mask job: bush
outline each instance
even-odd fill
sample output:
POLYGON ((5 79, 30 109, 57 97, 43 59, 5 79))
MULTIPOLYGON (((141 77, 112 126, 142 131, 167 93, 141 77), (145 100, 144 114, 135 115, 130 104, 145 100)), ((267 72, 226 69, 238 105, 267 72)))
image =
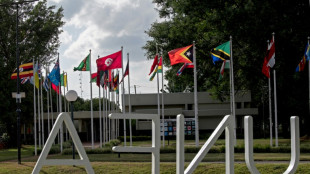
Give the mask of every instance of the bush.
MULTIPOLYGON (((143 141, 152 140, 152 136, 132 136, 132 141, 143 141)), ((119 136, 118 139, 119 140, 122 142, 124 141, 124 136, 119 136)), ((126 141, 130 141, 130 137, 128 136, 126 136, 126 141)))
MULTIPOLYGON (((49 153, 49 155, 53 154, 57 154, 61 153, 60 148, 60 146, 58 145, 53 145, 50 150, 49 153)), ((40 154, 42 150, 43 149, 38 148, 37 151, 38 155, 40 155, 40 154)), ((34 152, 33 153, 34 155, 34 152)))
POLYGON ((107 144, 111 144, 109 145, 111 146, 114 147, 112 146, 117 146, 121 144, 121 141, 118 139, 112 139, 114 140, 109 140, 111 141, 107 144))

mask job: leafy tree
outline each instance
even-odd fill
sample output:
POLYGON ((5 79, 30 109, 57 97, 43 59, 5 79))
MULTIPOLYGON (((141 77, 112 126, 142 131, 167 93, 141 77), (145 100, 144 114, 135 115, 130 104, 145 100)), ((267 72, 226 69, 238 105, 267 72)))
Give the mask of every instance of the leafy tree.
MULTIPOLYGON (((36 3, 26 3, 19 6, 19 34, 18 32, 20 63, 32 62, 32 59, 38 60, 41 64, 46 65, 53 61, 60 43, 59 40, 59 34, 62 32, 61 27, 65 24, 62 20, 63 14, 63 9, 61 8, 56 9, 56 6, 47 6, 47 1, 43 0, 36 3)), ((10 80, 10 77, 16 66, 16 5, 11 5, 14 0, 0 0, 0 4, 4 5, 0 7, 0 55, 1 59, 0 64, 0 103, 1 101, 0 109, 2 113, 0 117, 0 123, 5 124, 10 137, 16 137, 16 104, 15 100, 11 98, 11 93, 16 91, 16 80, 10 80)), ((22 100, 21 108, 22 110, 22 125, 24 121, 33 123, 33 97, 33 90, 32 86, 24 85, 26 86, 21 86, 21 91, 25 91, 27 97, 22 100)), ((10 144, 14 145, 16 140, 12 138, 10 144)))
MULTIPOLYGON (((289 123, 289 116, 298 114, 301 118, 301 122, 306 121, 305 123, 310 124, 308 104, 308 95, 307 72, 295 73, 294 71, 302 56, 307 39, 309 35, 310 24, 308 20, 310 13, 309 1, 299 0, 294 1, 284 0, 273 0, 269 1, 251 0, 236 0, 232 1, 216 0, 205 1, 193 0, 152 0, 157 6, 159 16, 163 19, 159 22, 154 22, 151 27, 146 33, 151 39, 143 47, 146 51, 146 55, 148 59, 152 59, 155 54, 155 47, 156 43, 160 44, 165 53, 173 49, 186 46, 191 44, 194 40, 196 44, 198 87, 198 91, 208 91, 221 100, 228 98, 229 84, 229 79, 228 75, 222 80, 218 81, 220 64, 213 64, 210 55, 210 50, 227 41, 232 37, 232 41, 234 65, 235 85, 236 90, 250 89, 252 92, 252 100, 254 106, 261 108, 262 104, 268 102, 268 98, 261 99, 268 84, 268 80, 261 72, 263 61, 266 51, 267 45, 266 41, 272 37, 271 33, 275 32, 276 54, 277 87, 278 107, 278 115, 279 121, 282 125, 284 133, 288 131, 289 123)), ((167 89, 172 92, 181 91, 188 87, 193 87, 193 76, 190 70, 178 77, 175 74, 181 65, 170 66, 170 62, 167 54, 164 54, 164 64, 169 68, 166 72, 165 77, 168 80, 167 89), (184 89, 178 90, 181 86, 184 89)), ((304 126, 303 134, 310 134, 310 130, 309 126, 304 126)))

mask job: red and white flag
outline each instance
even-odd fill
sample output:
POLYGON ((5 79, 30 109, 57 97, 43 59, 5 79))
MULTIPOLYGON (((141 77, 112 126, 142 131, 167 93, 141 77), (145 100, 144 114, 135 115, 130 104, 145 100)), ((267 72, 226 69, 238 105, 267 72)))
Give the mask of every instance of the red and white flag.
POLYGON ((122 68, 122 51, 118 51, 118 52, 112 54, 98 59, 96 60, 97 66, 97 71, 104 71, 113 69, 122 68))
POLYGON ((270 68, 271 68, 274 66, 275 62, 275 45, 273 37, 272 39, 268 46, 266 55, 264 59, 264 61, 262 69, 262 73, 268 78, 270 78, 270 68))

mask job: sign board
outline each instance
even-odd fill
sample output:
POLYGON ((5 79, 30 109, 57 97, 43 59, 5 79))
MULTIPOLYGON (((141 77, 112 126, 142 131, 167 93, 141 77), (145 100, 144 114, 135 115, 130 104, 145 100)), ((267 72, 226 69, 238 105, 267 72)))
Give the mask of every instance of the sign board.
POLYGON ((25 96, 25 92, 20 92, 19 96, 17 93, 18 92, 12 92, 12 98, 25 98, 26 94, 25 96))
MULTIPOLYGON (((176 119, 165 119, 164 128, 165 132, 165 136, 176 136, 176 119)), ((195 135, 195 119, 193 118, 185 118, 184 121, 184 131, 185 135, 195 135)), ((161 134, 162 136, 163 132, 161 129, 161 134)), ((162 130, 162 125, 161 128, 162 130)))

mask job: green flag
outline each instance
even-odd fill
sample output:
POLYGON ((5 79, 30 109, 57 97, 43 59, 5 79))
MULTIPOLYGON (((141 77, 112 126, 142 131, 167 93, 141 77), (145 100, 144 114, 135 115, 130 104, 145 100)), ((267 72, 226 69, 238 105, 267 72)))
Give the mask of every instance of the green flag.
POLYGON ((212 50, 211 51, 211 56, 213 60, 214 63, 219 61, 221 62, 225 60, 230 60, 230 41, 229 41, 217 47, 212 50))
POLYGON ((150 78, 150 81, 153 81, 154 78, 157 73, 158 69, 158 66, 157 66, 152 75, 150 78))
POLYGON ((91 54, 87 55, 87 57, 83 59, 83 60, 79 65, 78 67, 74 67, 74 71, 90 71, 89 63, 90 55, 91 54))

